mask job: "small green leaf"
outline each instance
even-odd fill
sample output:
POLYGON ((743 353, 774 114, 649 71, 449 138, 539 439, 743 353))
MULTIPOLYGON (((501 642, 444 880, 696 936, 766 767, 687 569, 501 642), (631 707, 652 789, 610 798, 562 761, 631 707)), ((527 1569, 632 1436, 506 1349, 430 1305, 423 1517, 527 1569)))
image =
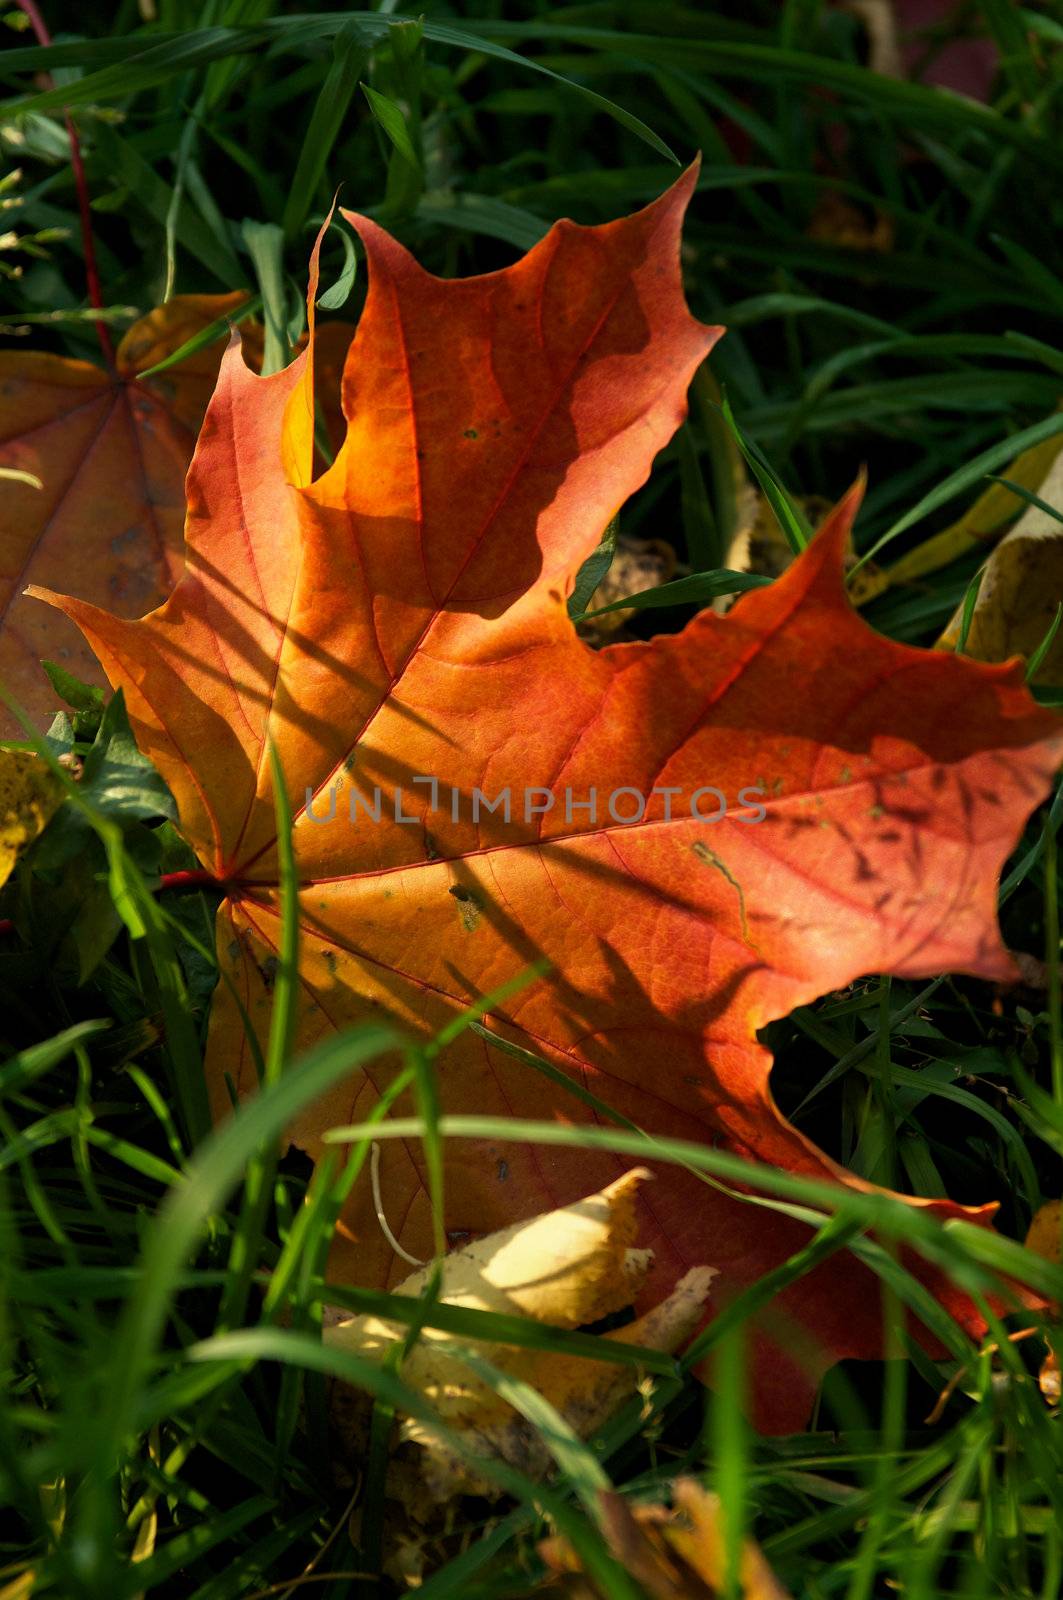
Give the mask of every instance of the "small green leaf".
POLYGON ((357 272, 357 256, 353 240, 348 232, 342 228, 337 230, 344 252, 344 266, 338 278, 330 288, 318 296, 316 303, 319 308, 328 311, 338 311, 343 307, 352 292, 357 272))
POLYGON ((81 793, 101 814, 121 821, 162 817, 176 820, 176 806, 168 788, 152 764, 137 748, 128 720, 122 691, 118 690, 108 704, 94 745, 86 756, 80 784, 81 793))
POLYGON ((102 712, 104 701, 104 690, 98 686, 86 684, 57 664, 49 660, 43 660, 41 664, 59 698, 67 705, 80 712, 102 712))
POLYGON ((288 194, 281 225, 286 238, 293 239, 304 221, 338 136, 368 54, 365 31, 357 20, 350 20, 341 27, 333 43, 333 59, 315 103, 288 194))
POLYGON ((364 82, 361 87, 374 116, 394 147, 415 172, 420 172, 420 163, 412 142, 406 121, 399 106, 364 82))
POLYGON ((586 607, 611 566, 614 556, 619 527, 619 516, 614 516, 609 523, 599 544, 581 566, 577 574, 573 591, 568 600, 567 606, 569 615, 574 621, 582 620, 586 607))

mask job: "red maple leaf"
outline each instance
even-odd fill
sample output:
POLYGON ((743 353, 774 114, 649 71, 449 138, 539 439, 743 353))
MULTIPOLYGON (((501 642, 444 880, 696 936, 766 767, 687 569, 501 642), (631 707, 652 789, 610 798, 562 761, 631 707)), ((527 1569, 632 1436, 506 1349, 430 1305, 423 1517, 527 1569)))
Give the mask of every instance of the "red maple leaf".
MULTIPOLYGON (((229 350, 190 471, 186 573, 169 602, 141 622, 125 622, 84 603, 49 597, 79 623, 115 685, 123 686, 139 741, 173 787, 186 836, 229 893, 219 913, 219 957, 257 1028, 265 1029, 279 946, 278 869, 267 735, 274 739, 296 807, 294 838, 301 884, 302 1042, 383 1009, 423 1034, 544 955, 553 971, 492 1015, 491 1027, 549 1060, 652 1133, 713 1141, 789 1171, 856 1183, 780 1116, 768 1089, 770 1059, 757 1030, 864 973, 1012 975, 994 911, 998 871, 1048 784, 1062 746, 1058 720, 1033 704, 1016 665, 991 667, 881 639, 848 606, 841 557, 859 496, 850 493, 803 556, 773 586, 747 595, 727 618, 701 613, 680 634, 594 651, 577 639, 565 608, 576 570, 683 418, 687 382, 719 333, 692 320, 681 296, 678 235, 693 172, 658 201, 628 219, 587 229, 562 221, 525 258, 503 272, 448 283, 429 276, 374 223, 352 216, 370 258, 370 291, 342 380, 348 436, 333 466, 313 482, 310 358, 263 380, 229 350), (510 789, 511 816, 472 803, 510 789), (552 794, 550 809, 526 811, 526 789, 552 794)), ((659 1254, 654 1297, 689 1263, 718 1265, 726 1292, 741 1290, 808 1240, 805 1225, 733 1198, 665 1166, 644 1203, 644 1238, 659 1254)), ((881 1351, 881 1316, 873 1277, 846 1255, 801 1278, 772 1308, 815 1345, 811 1356, 758 1341, 756 1421, 776 1432, 803 1422, 818 1371, 836 1359, 881 1351)), ((489 1230, 604 1185, 620 1164, 607 1154, 458 1141, 447 1144, 446 1223, 453 1236, 489 1230)), ((522 1064, 468 1033, 439 1061, 440 1098, 446 1111, 579 1119, 586 1109, 522 1064)), ((421 1148, 391 1143, 381 1164, 384 1202, 394 1233, 418 1257, 432 1250, 421 1148)), ((346 1216, 342 1270, 362 1285, 403 1277, 362 1183, 346 1216)), ((219 1109, 227 1073, 244 1092, 254 1079, 238 1008, 222 986, 214 1001, 208 1070, 219 1109)), ((303 1119, 294 1137, 316 1154, 323 1129, 367 1112, 391 1069, 373 1069, 303 1119)), ((973 1307, 939 1277, 920 1269, 952 1312, 975 1328, 973 1307)))

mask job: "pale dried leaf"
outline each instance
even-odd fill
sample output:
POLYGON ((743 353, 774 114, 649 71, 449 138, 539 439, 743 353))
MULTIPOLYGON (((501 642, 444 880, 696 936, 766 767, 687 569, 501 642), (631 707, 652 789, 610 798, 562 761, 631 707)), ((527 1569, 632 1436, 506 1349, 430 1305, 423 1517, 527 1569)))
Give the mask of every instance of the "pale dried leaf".
MULTIPOLYGON (((638 1167, 584 1200, 517 1224, 449 1254, 443 1262, 440 1299, 448 1305, 526 1317, 566 1330, 590 1324, 631 1304, 644 1285, 653 1257, 633 1248, 636 1193, 652 1174, 638 1167)), ((547 1400, 580 1438, 591 1437, 640 1386, 641 1368, 574 1356, 562 1350, 528 1348, 465 1338, 427 1327, 402 1365, 402 1381, 430 1402, 441 1420, 477 1455, 509 1463, 531 1478, 545 1477, 554 1460, 535 1426, 522 1416, 461 1358, 463 1349, 486 1356, 494 1366, 521 1380, 547 1400)), ((499 1492, 419 1419, 402 1418, 388 1482, 389 1493, 413 1524, 430 1522, 437 1507, 462 1494, 493 1496, 499 1492)), ((691 1268, 665 1300, 626 1326, 603 1335, 602 1339, 672 1352, 680 1348, 703 1322, 714 1269, 691 1268)), ((330 1322, 322 1332, 327 1345, 382 1362, 406 1336, 405 1326, 372 1315, 330 1322)), ((333 1424, 349 1446, 363 1442, 365 1397, 338 1384, 333 1395, 333 1424)), ((417 1298, 427 1287, 430 1269, 424 1267, 405 1280, 395 1292, 417 1298)))
MULTIPOLYGON (((448 1254, 443 1263, 440 1301, 453 1306, 532 1318, 561 1328, 576 1328, 629 1306, 641 1289, 650 1265, 649 1253, 632 1249, 636 1228, 634 1201, 638 1188, 651 1174, 637 1167, 600 1192, 571 1205, 516 1224, 448 1254)), ((508 1413, 509 1408, 459 1359, 446 1351, 451 1338, 440 1330, 426 1329, 403 1367, 404 1380, 430 1399, 448 1422, 483 1411, 508 1413)), ((367 1315, 335 1322, 323 1330, 326 1344, 379 1361, 406 1332, 403 1325, 367 1315)), ((489 1345, 494 1363, 524 1375, 537 1352, 489 1345)), ((395 1293, 416 1298, 424 1292, 431 1269, 423 1267, 399 1284, 395 1293)))
MULTIPOLYGON (((580 1438, 592 1437, 639 1388, 638 1368, 596 1362, 558 1352, 521 1350, 505 1364, 545 1397, 580 1438)), ((462 1426, 463 1439, 477 1454, 508 1463, 533 1479, 545 1478, 554 1463, 552 1455, 534 1425, 492 1395, 493 1404, 468 1414, 462 1426)), ((601 1337, 612 1342, 637 1344, 672 1353, 686 1343, 703 1320, 714 1272, 713 1268, 691 1268, 664 1302, 633 1322, 601 1337)), ((441 1504, 463 1493, 492 1498, 499 1491, 432 1435, 420 1422, 411 1420, 402 1426, 402 1443, 420 1448, 415 1473, 427 1493, 427 1502, 441 1504)), ((492 1359, 505 1352, 492 1348, 492 1359)))

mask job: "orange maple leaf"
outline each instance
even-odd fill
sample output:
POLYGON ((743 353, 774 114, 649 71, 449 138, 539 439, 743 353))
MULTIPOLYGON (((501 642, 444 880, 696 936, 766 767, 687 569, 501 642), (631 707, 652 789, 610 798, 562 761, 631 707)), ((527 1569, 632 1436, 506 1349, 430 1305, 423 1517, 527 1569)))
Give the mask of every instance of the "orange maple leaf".
MULTIPOLYGON (((679 634, 595 652, 577 639, 565 608, 575 572, 683 418, 688 380, 719 334, 688 315, 679 278, 679 234, 693 172, 643 212, 600 227, 562 223, 512 268, 460 282, 434 279, 372 221, 351 216, 370 258, 370 292, 342 377, 348 436, 332 468, 312 481, 311 355, 262 380, 229 350, 190 471, 186 573, 166 606, 137 623, 58 596, 125 694, 139 741, 174 789, 185 834, 229 893, 219 912, 219 958, 257 1027, 265 1029, 279 943, 277 847, 266 736, 274 739, 296 807, 294 839, 301 882, 302 1043, 384 1008, 423 1033, 544 955, 554 971, 491 1016, 494 1030, 544 1056, 653 1133, 713 1141, 792 1172, 858 1184, 790 1125, 773 1104, 758 1028, 864 973, 1012 975, 994 914, 997 876, 1063 750, 1059 721, 1033 704, 1016 665, 996 667, 901 646, 876 635, 850 609, 842 581, 843 548, 859 499, 850 493, 803 556, 772 586, 746 595, 727 618, 703 612, 679 634), (696 790, 723 792, 727 814, 715 823, 690 815, 696 790), (621 821, 607 806, 621 788, 648 799, 639 821, 621 821), (511 817, 473 804, 511 789, 511 817)), ((741 1290, 808 1240, 802 1223, 751 1207, 666 1166, 642 1204, 644 1241, 657 1251, 656 1298, 692 1263, 718 1266, 722 1292, 741 1290)), ((812 1358, 757 1342, 756 1421, 779 1432, 804 1422, 817 1373, 834 1360, 881 1350, 881 1319, 874 1277, 840 1256, 800 1280, 774 1306, 817 1344, 812 1358)), ((622 1165, 602 1152, 448 1143, 447 1229, 483 1233, 605 1185, 622 1165)), ((440 1094, 446 1112, 543 1116, 543 1078, 469 1034, 440 1061, 440 1094)), ((430 1212, 419 1145, 386 1144, 381 1179, 390 1226, 415 1256, 431 1254, 430 1212)), ((362 1183, 346 1217, 346 1274, 363 1285, 403 1277, 362 1183)), ((255 1077, 236 1005, 219 986, 211 1022, 208 1070, 217 1108, 227 1107, 226 1074, 245 1092, 255 1077)), ((323 1130, 367 1112, 386 1075, 374 1068, 303 1119, 293 1137, 316 1154, 323 1130)), ((928 1269, 918 1268, 965 1325, 978 1326, 972 1306, 928 1269)), ((557 1090, 554 1115, 578 1119, 584 1108, 557 1090)), ((944 1202, 916 1201, 946 1214, 977 1215, 944 1202)))
MULTIPOLYGON (((0 466, 31 474, 43 485, 5 482, 0 513, 0 680, 35 722, 52 710, 55 697, 38 663, 49 656, 83 680, 103 682, 97 661, 76 629, 61 617, 22 600, 28 580, 51 583, 131 618, 162 602, 180 576, 185 476, 197 433, 217 377, 222 348, 212 344, 154 378, 138 382, 137 374, 162 361, 218 317, 236 308, 248 297, 239 292, 219 296, 189 295, 174 297, 130 326, 118 347, 113 375, 91 363, 38 351, 0 352, 0 466)), ((22 727, 0 706, 0 736, 22 738, 22 727)))

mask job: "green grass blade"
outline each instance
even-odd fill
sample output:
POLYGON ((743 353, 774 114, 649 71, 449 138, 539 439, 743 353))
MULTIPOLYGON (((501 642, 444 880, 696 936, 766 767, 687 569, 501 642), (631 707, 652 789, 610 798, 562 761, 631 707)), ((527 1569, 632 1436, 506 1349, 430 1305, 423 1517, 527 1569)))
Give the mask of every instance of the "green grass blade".
POLYGON ((262 369, 263 377, 283 370, 291 357, 287 335, 287 309, 283 262, 284 235, 278 225, 243 219, 242 234, 252 260, 258 281, 265 322, 265 336, 262 369))
POLYGON ((367 59, 362 29, 355 20, 340 29, 333 42, 333 58, 313 109, 286 200, 281 226, 287 240, 295 239, 307 216, 367 59))
POLYGON ((888 528, 853 567, 854 572, 878 555, 884 547, 901 534, 956 496, 977 485, 982 478, 992 474, 994 469, 1014 459, 1024 451, 1063 432, 1063 415, 1055 414, 982 452, 972 461, 952 473, 888 528))
POLYGON ((245 304, 230 312, 215 319, 166 357, 137 374, 138 380, 155 376, 186 361, 221 338, 229 336, 234 328, 244 321, 258 314, 262 307, 262 298, 260 294, 249 295, 245 304))
POLYGON ((723 570, 709 572, 701 572, 665 583, 654 589, 643 591, 593 610, 579 613, 572 619, 576 622, 587 621, 618 610, 640 610, 692 604, 700 606, 722 595, 741 593, 770 584, 771 579, 758 574, 723 570))

